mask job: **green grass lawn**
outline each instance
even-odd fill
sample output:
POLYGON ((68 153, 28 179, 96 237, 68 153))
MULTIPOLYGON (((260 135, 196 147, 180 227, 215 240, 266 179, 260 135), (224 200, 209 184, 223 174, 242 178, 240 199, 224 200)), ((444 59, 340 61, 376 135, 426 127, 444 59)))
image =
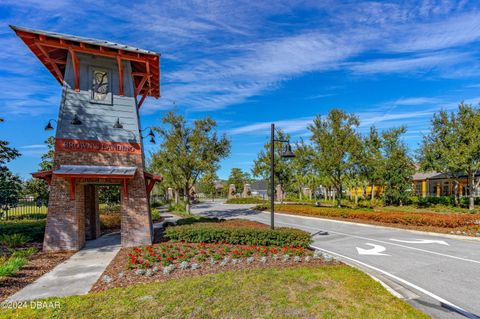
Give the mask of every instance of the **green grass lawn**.
POLYGON ((160 283, 143 284, 121 289, 113 289, 105 292, 65 298, 51 298, 46 301, 60 301, 60 309, 33 309, 7 310, 0 314, 0 318, 191 318, 416 318, 429 318, 406 303, 392 296, 382 286, 360 271, 344 265, 321 267, 306 267, 275 269, 262 269, 220 273, 211 275, 171 280, 160 283))

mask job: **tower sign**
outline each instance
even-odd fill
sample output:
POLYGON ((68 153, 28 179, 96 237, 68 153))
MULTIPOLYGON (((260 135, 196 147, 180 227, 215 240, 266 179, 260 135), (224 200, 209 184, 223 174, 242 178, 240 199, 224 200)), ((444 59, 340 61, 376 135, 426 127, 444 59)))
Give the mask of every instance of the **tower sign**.
MULTIPOLYGON (((12 26, 12 28, 63 87, 57 124, 53 170, 33 173, 34 177, 45 179, 51 185, 44 243, 44 250, 50 251, 67 250, 80 250, 84 245, 86 240, 98 237, 100 230, 97 185, 117 184, 121 190, 121 228, 122 246, 128 246, 152 243, 153 231, 149 203, 149 194, 155 183, 162 178, 145 172, 143 146, 138 111, 147 96, 160 98, 159 69, 160 54, 153 52, 111 42, 12 26)), ((50 122, 47 128, 53 128, 50 122)))

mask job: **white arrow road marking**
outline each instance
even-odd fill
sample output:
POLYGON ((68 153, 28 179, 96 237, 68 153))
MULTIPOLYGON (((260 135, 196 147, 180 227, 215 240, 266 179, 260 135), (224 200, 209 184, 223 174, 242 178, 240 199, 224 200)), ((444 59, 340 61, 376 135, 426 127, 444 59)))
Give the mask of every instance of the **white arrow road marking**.
POLYGON ((374 248, 369 249, 365 249, 358 247, 356 247, 357 251, 359 255, 379 255, 390 256, 387 254, 381 253, 387 249, 383 246, 375 244, 369 243, 364 244, 370 246, 374 248))
POLYGON ((445 245, 449 246, 450 245, 446 242, 442 240, 435 240, 421 239, 411 240, 407 240, 393 239, 392 237, 391 241, 413 244, 431 244, 433 243, 438 244, 445 245))

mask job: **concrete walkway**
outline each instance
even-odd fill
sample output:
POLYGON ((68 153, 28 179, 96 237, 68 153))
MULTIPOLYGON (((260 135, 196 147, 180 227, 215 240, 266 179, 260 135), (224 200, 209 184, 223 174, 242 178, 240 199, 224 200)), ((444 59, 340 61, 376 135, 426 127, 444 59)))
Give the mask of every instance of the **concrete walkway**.
MULTIPOLYGON (((85 247, 64 262, 58 265, 52 270, 21 290, 8 298, 7 301, 23 301, 51 297, 60 297, 76 295, 87 294, 102 274, 121 248, 121 240, 120 233, 112 233, 93 240, 87 241, 85 247)), ((154 224, 154 229, 162 228, 164 222, 175 222, 182 217, 167 213, 162 213, 162 217, 166 218, 162 222, 154 224)))
POLYGON ((113 233, 101 237, 95 240, 87 241, 86 246, 66 261, 58 265, 51 271, 8 298, 7 301, 22 301, 50 297, 59 297, 85 294, 89 292, 92 287, 118 252, 120 248, 120 233, 113 233))

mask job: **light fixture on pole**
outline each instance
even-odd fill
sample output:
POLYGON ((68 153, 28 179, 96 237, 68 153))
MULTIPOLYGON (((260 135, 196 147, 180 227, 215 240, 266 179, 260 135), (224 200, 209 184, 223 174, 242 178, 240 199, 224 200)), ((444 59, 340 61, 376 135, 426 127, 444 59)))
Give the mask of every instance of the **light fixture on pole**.
POLYGON ((270 155, 270 167, 271 173, 270 180, 271 186, 270 184, 271 190, 270 198, 271 222, 271 229, 274 229, 274 209, 275 181, 274 177, 275 167, 275 142, 287 143, 283 152, 282 153, 281 157, 286 159, 296 157, 292 150, 289 140, 275 139, 275 124, 271 123, 271 132, 270 155))
POLYGON ((151 127, 147 127, 142 130, 140 130, 140 134, 141 133, 147 130, 148 129, 149 129, 149 133, 145 136, 141 136, 142 138, 149 137, 150 137, 150 138, 149 142, 153 144, 156 144, 155 137, 155 135, 151 127))

